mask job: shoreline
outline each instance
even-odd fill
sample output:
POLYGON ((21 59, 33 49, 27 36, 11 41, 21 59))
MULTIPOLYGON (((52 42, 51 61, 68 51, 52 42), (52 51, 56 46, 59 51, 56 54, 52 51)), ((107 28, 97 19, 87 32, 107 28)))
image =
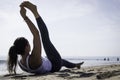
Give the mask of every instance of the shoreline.
POLYGON ((42 75, 37 75, 26 73, 25 72, 15 75, 10 75, 12 76, 8 75, 4 75, 0 76, 0 80, 8 80, 6 79, 13 80, 20 80, 18 79, 25 80, 97 80, 101 79, 108 80, 120 80, 120 64, 115 64, 111 65, 105 65, 97 66, 83 67, 80 69, 69 69, 63 68, 61 71, 53 73, 50 73, 42 75))

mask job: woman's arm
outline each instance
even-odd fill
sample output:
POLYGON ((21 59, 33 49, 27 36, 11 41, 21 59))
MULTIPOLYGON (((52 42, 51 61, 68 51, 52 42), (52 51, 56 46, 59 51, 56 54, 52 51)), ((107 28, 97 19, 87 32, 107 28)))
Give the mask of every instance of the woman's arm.
POLYGON ((23 7, 21 7, 20 13, 23 18, 27 24, 30 30, 33 35, 34 36, 38 36, 39 34, 39 32, 35 26, 32 22, 26 15, 26 9, 23 7))
MULTIPOLYGON (((32 21, 26 16, 26 11, 24 7, 21 7, 20 13, 24 20, 25 20, 26 23, 26 22, 33 36, 33 50, 32 49, 31 58, 32 58, 31 64, 32 62, 35 63, 36 61, 40 61, 40 58, 41 58, 41 40, 40 40, 40 35, 39 35, 39 32, 33 23, 32 23, 32 21), (38 59, 39 59, 39 60, 38 59)), ((38 63, 39 63, 39 62, 38 63)), ((40 63, 41 63, 41 62, 40 63)))

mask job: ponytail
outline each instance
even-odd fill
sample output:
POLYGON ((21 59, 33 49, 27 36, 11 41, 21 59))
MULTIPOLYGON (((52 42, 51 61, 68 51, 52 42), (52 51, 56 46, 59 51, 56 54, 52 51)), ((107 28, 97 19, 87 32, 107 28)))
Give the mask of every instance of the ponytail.
POLYGON ((14 42, 13 46, 10 47, 8 54, 8 66, 7 64, 8 70, 10 74, 14 72, 15 75, 16 73, 16 69, 18 57, 17 55, 24 55, 25 51, 26 44, 27 46, 28 44, 28 40, 23 37, 19 37, 21 38, 17 38, 14 42))
POLYGON ((8 53, 8 70, 10 74, 14 72, 14 74, 16 74, 16 70, 17 62, 18 57, 17 54, 15 47, 16 46, 11 46, 8 53))

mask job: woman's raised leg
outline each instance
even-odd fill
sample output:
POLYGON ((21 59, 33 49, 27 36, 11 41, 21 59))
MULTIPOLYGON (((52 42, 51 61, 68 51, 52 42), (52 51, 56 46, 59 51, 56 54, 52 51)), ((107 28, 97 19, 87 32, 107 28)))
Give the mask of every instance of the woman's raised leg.
POLYGON ((45 50, 46 54, 48 58, 51 62, 53 67, 52 72, 59 71, 61 67, 61 56, 60 55, 50 40, 48 31, 46 26, 41 17, 40 17, 36 19, 37 21, 38 27, 39 25, 39 30, 40 30, 43 44, 43 46, 45 50))

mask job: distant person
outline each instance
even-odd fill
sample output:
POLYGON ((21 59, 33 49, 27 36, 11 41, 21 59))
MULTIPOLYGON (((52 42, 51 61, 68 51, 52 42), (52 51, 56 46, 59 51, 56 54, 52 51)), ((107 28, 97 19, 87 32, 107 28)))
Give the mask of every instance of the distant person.
POLYGON ((107 62, 108 61, 111 59, 107 58, 107 62))
POLYGON ((104 58, 104 61, 106 61, 106 58, 104 58))
POLYGON ((37 10, 37 7, 33 4, 27 1, 25 1, 20 5, 21 11, 20 9, 20 13, 22 17, 25 21, 33 36, 33 49, 32 51, 29 43, 27 39, 23 37, 20 37, 15 40, 13 46, 10 47, 9 51, 8 68, 9 73, 12 74, 12 73, 16 74, 16 68, 18 55, 22 56, 21 57, 20 61, 18 61, 18 63, 20 67, 23 71, 30 72, 28 73, 42 74, 50 72, 56 72, 60 70, 62 66, 64 66, 68 68, 75 68, 75 67, 79 69, 84 62, 76 63, 72 63, 65 60, 61 58, 60 54, 58 52, 50 40, 48 31, 46 26, 44 22, 39 14, 37 10), (26 8, 30 10, 33 14, 35 17, 37 24, 39 28, 39 30, 38 30, 26 14, 26 8), (47 57, 45 58, 44 59, 41 55, 42 46, 41 48, 42 43, 45 50, 47 57), (40 33, 39 35, 39 31, 40 29, 40 33), (32 52, 30 54, 30 51, 32 52))
POLYGON ((117 61, 119 61, 119 58, 117 58, 117 61))

